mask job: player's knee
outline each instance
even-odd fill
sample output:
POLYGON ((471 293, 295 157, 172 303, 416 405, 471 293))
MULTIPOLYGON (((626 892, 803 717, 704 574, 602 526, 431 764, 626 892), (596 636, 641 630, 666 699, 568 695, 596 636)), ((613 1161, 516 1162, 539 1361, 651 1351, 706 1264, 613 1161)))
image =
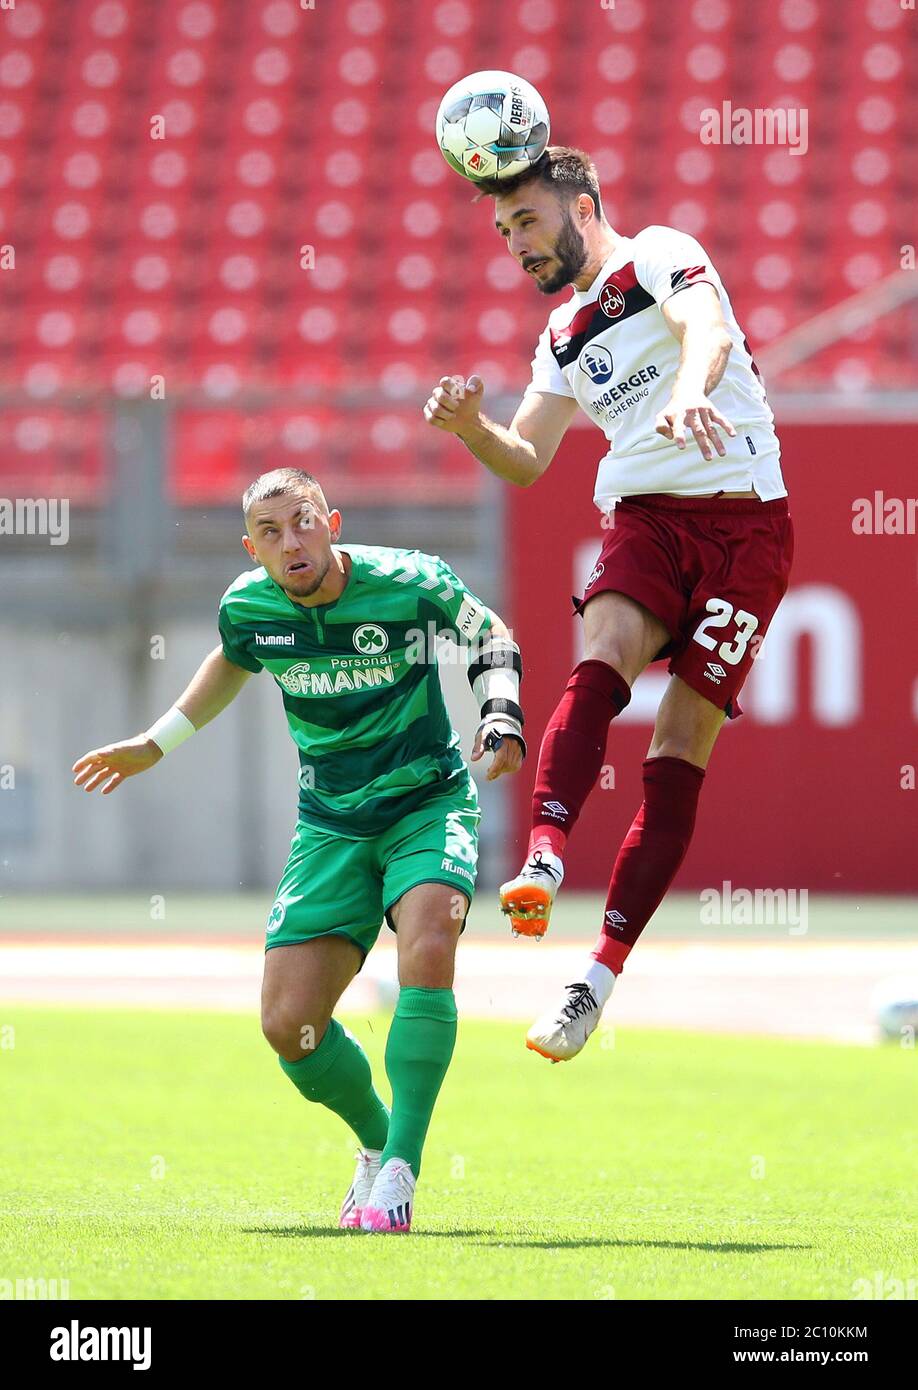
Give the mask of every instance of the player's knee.
POLYGON ((422 934, 413 935, 410 939, 399 941, 399 971, 402 984, 410 987, 427 988, 442 987, 444 982, 452 979, 456 947, 462 923, 461 919, 455 921, 451 919, 433 924, 422 934))
POLYGON ((633 663, 632 654, 626 650, 624 643, 618 639, 614 633, 603 633, 597 635, 585 645, 585 660, 601 661, 617 670, 621 674, 625 674, 624 668, 630 668, 633 663))
POLYGON ((697 741, 689 736, 681 735, 669 735, 660 739, 654 738, 648 753, 648 759, 663 757, 678 759, 700 765, 697 741))
POLYGON ((685 721, 685 727, 680 727, 675 720, 672 725, 655 731, 647 756, 651 759, 664 757, 682 760, 702 769, 706 769, 724 718, 723 712, 711 707, 712 718, 707 718, 703 721, 685 721))
POLYGON ((585 647, 585 660, 600 661, 612 668, 631 686, 646 665, 642 652, 629 642, 615 633, 598 633, 585 647))
POLYGON ((267 1041, 276 1052, 288 1060, 295 1060, 314 1050, 320 1043, 331 1019, 325 1010, 312 1009, 301 1011, 283 1002, 264 1006, 262 1010, 262 1031, 267 1041))

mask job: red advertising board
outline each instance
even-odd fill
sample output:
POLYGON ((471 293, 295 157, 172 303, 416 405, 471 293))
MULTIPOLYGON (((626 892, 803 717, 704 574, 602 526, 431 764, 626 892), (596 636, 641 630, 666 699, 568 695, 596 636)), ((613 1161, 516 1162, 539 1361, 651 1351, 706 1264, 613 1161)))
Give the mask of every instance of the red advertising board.
MULTIPOLYGON (((730 880, 734 885, 846 892, 918 892, 918 544, 916 538, 918 429, 910 424, 788 425, 781 429, 783 464, 796 533, 796 555, 790 588, 742 694, 744 715, 723 730, 707 773, 695 836, 676 886, 693 889, 730 880)), ((571 430, 547 474, 530 489, 508 488, 508 532, 512 559, 509 610, 525 659, 524 701, 533 755, 515 786, 515 835, 525 847, 538 741, 580 652, 580 621, 572 616, 571 594, 581 590, 602 544, 601 516, 591 502, 595 470, 604 442, 594 430, 571 430)), ((615 853, 641 800, 641 763, 649 743, 656 706, 668 678, 663 661, 651 666, 635 687, 630 708, 611 726, 604 773, 570 841, 567 883, 576 888, 605 888, 615 853)))

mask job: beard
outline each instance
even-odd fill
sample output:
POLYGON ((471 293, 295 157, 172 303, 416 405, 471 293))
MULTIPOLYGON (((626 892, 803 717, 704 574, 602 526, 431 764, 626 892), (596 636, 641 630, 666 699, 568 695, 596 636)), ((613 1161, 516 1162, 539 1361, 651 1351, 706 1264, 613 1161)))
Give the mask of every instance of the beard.
POLYGON ((281 585, 287 595, 293 599, 304 599, 310 597, 322 586, 328 573, 331 562, 329 561, 320 569, 314 569, 311 578, 307 579, 296 574, 289 574, 282 576, 281 585))
POLYGON ((535 283, 542 294, 546 295, 555 293, 573 282, 582 271, 587 261, 587 253, 583 237, 577 230, 569 213, 565 210, 563 214, 562 228, 559 234, 552 253, 559 262, 559 268, 552 276, 535 283))

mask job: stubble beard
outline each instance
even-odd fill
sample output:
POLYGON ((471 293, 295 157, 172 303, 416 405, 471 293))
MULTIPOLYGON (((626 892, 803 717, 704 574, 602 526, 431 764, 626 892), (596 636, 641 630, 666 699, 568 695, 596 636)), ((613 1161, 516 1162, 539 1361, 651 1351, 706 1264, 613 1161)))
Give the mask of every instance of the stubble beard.
POLYGON ((309 598, 322 586, 330 568, 330 560, 320 572, 315 573, 313 578, 306 587, 298 587, 294 589, 289 587, 291 580, 295 580, 297 576, 285 575, 283 579, 282 586, 286 594, 293 600, 309 598))
POLYGON ((553 255, 560 263, 557 271, 547 279, 536 281, 537 289, 544 295, 553 294, 571 284, 583 270, 587 260, 587 252, 583 237, 577 230, 569 213, 564 211, 562 227, 553 250, 553 255))

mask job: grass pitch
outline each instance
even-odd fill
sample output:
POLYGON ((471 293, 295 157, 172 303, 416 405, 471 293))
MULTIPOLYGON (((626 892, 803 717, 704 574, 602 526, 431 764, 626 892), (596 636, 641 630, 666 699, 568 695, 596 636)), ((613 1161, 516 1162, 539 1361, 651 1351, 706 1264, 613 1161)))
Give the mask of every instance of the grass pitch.
MULTIPOLYGON (((353 1143, 338 1119, 304 1102, 279 1069, 253 1018, 236 1014, 70 1010, 0 1007, 0 1278, 67 1280, 72 1299, 455 1299, 852 1298, 863 1280, 916 1278, 918 1252, 908 1215, 915 1210, 916 1055, 912 1050, 619 1030, 595 1039, 575 1063, 552 1067, 523 1049, 520 1026, 462 1021, 456 1055, 435 1116, 418 1191, 415 1230, 409 1237, 372 1237, 336 1230, 337 1207, 351 1177, 353 1143)), ((389 1096, 381 1063, 388 1018, 347 1019, 368 1050, 381 1091, 389 1096)))

